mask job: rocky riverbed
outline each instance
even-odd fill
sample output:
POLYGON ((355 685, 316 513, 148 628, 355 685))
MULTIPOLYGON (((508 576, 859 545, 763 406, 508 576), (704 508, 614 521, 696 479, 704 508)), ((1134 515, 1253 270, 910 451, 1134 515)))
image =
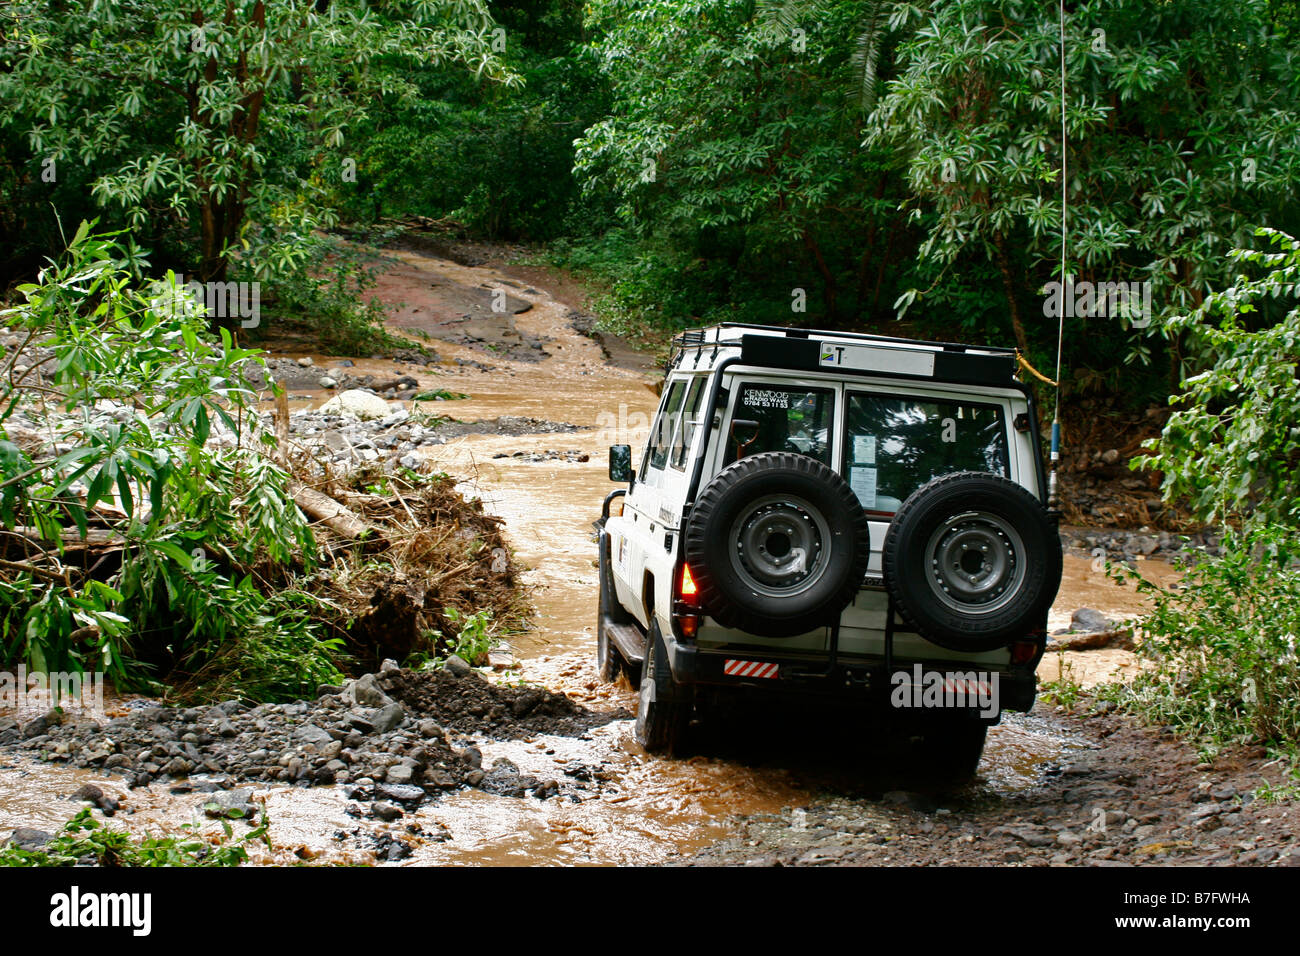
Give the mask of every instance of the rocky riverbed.
POLYGON ((1004 792, 975 784, 957 789, 905 788, 826 793, 803 805, 737 819, 734 835, 682 862, 692 865, 810 866, 907 865, 1121 866, 1172 865, 1300 866, 1300 817, 1284 767, 1261 748, 1236 748, 1207 763, 1169 728, 1144 727, 1106 702, 1088 700, 1071 715, 1040 702, 1032 716, 1009 715, 1007 727, 993 731, 992 740, 1031 728, 1052 729, 1067 742, 1061 756, 1040 766, 1035 786, 1004 792))
POLYGON ((144 700, 132 701, 124 713, 103 721, 53 710, 26 721, 0 717, 0 747, 54 763, 118 773, 134 788, 162 781, 175 792, 228 790, 245 782, 282 782, 300 786, 348 784, 365 797, 381 796, 416 803, 435 791, 482 785, 544 795, 558 786, 531 779, 503 780, 509 770, 483 769, 481 751, 463 741, 477 736, 501 740, 537 734, 579 735, 614 718, 614 714, 586 710, 563 695, 537 687, 493 685, 461 659, 452 656, 444 668, 416 671, 400 669, 390 661, 379 674, 367 674, 340 687, 324 687, 315 701, 252 705, 233 700, 206 707, 166 707, 144 700))

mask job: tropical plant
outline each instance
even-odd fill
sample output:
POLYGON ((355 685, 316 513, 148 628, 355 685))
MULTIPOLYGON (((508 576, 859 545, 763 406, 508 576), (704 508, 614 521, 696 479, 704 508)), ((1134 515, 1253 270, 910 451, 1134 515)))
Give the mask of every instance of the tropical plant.
POLYGON ((187 291, 166 282, 143 287, 122 268, 123 246, 82 224, 61 261, 51 262, 35 283, 18 287, 24 303, 1 314, 24 341, 0 361, 0 534, 7 556, 0 569, 0 655, 42 671, 105 670, 122 685, 140 684, 143 660, 164 672, 199 673, 235 639, 256 640, 260 653, 241 661, 243 692, 256 696, 301 691, 338 675, 331 658, 336 642, 321 641, 304 611, 312 601, 292 587, 268 599, 254 577, 283 583, 284 568, 309 567, 315 559, 315 540, 288 490, 288 476, 268 457, 270 438, 256 428, 255 397, 244 377, 245 364, 258 361, 256 353, 232 346, 229 333, 209 334, 201 309, 187 291), (89 540, 100 542, 100 561, 88 564, 66 555, 89 540))

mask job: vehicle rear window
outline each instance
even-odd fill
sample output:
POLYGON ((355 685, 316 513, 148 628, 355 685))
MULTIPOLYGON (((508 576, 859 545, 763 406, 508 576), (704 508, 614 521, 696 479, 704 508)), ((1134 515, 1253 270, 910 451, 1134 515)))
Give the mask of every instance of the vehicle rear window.
POLYGON ((768 383, 745 383, 741 387, 733 415, 727 458, 728 463, 740 457, 768 451, 785 451, 803 454, 830 465, 830 429, 834 395, 830 389, 811 389, 768 383), (742 425, 746 421, 756 422, 757 428, 742 425))
POLYGON ((847 440, 844 455, 846 476, 866 511, 892 515, 915 490, 933 478, 957 471, 976 471, 1008 475, 1008 447, 1003 411, 1000 406, 851 393, 847 402, 847 440))

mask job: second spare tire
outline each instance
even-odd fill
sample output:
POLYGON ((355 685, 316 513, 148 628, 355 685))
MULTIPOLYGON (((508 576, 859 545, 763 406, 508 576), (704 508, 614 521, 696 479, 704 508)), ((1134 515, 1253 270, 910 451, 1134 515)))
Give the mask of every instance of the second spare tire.
POLYGON ((962 472, 936 478, 915 491, 895 514, 882 549, 885 584, 903 617, 931 642, 948 649, 973 652, 990 650, 1042 628, 1061 581, 1062 553, 1056 522, 1036 497, 1014 481, 990 473, 962 472))
POLYGON ((697 586, 702 609, 721 625, 768 637, 789 637, 830 624, 853 599, 867 571, 870 554, 868 520, 854 492, 842 477, 813 458, 789 452, 767 452, 743 458, 719 472, 700 492, 687 524, 684 545, 685 557, 697 586))

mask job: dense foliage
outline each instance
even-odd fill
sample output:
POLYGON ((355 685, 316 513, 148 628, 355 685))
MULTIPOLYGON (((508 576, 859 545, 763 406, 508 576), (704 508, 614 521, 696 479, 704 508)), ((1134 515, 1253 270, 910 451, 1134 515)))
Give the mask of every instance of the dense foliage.
POLYGON ((1176 586, 1160 588, 1127 574, 1154 602, 1154 611, 1141 620, 1142 652, 1155 666, 1130 683, 1111 686, 1109 695, 1153 719, 1192 733, 1210 748, 1259 740, 1289 753, 1300 770, 1300 483, 1300 284, 1300 242, 1281 232, 1260 230, 1272 244, 1270 251, 1235 250, 1230 259, 1244 270, 1231 286, 1208 296, 1198 310, 1170 319, 1171 330, 1183 336, 1206 370, 1187 379, 1183 391, 1172 400, 1176 408, 1151 454, 1133 463, 1162 470, 1166 497, 1185 499, 1197 517, 1227 524, 1222 555, 1189 566, 1176 586))
POLYGON ((307 613, 315 599, 290 585, 284 570, 309 566, 315 555, 313 536, 287 489, 287 475, 272 460, 254 425, 256 398, 244 379, 243 363, 256 360, 254 353, 234 347, 226 330, 214 336, 188 290, 167 284, 144 286, 122 267, 123 247, 81 226, 64 257, 18 290, 25 302, 3 314, 3 322, 48 357, 31 367, 16 364, 24 349, 12 349, 0 365, 0 536, 4 541, 7 573, 0 577, 0 657, 40 671, 104 670, 121 686, 138 686, 145 675, 138 662, 150 662, 156 674, 198 674, 219 658, 236 661, 245 693, 258 697, 302 693, 339 676, 332 657, 337 641, 322 639, 307 613), (121 560, 84 568, 65 554, 93 528, 99 537, 121 548, 121 560), (260 569, 275 586, 254 580, 260 569))

